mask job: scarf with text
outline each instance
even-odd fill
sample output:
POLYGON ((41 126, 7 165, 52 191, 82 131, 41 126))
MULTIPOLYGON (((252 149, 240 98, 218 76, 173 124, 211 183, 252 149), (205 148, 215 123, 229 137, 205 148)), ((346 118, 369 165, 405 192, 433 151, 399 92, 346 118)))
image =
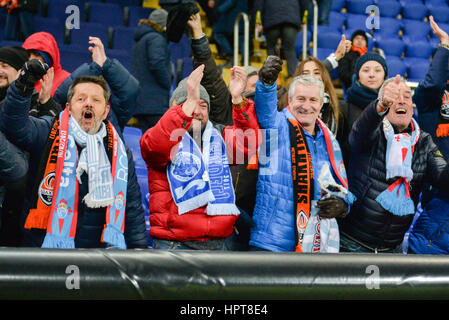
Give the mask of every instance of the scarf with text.
MULTIPOLYGON (((62 112, 53 124, 40 166, 40 174, 42 178, 33 201, 34 205, 26 219, 25 228, 29 229, 33 228, 46 229, 47 231, 42 247, 49 248, 74 248, 78 213, 78 200, 80 176, 86 168, 89 181, 89 197, 85 198, 87 207, 106 207, 106 223, 101 240, 109 245, 122 249, 126 249, 124 233, 125 202, 127 190, 127 180, 128 162, 125 147, 113 126, 108 121, 98 135, 107 137, 107 150, 106 159, 98 160, 100 148, 104 150, 103 139, 98 137, 94 138, 94 145, 89 145, 90 150, 82 150, 79 160, 76 139, 74 134, 77 130, 73 123, 67 109, 62 112), (112 200, 105 200, 111 191, 108 187, 112 181, 112 200), (97 180, 92 185, 89 180, 97 180)), ((84 135, 78 132, 78 136, 84 135)))

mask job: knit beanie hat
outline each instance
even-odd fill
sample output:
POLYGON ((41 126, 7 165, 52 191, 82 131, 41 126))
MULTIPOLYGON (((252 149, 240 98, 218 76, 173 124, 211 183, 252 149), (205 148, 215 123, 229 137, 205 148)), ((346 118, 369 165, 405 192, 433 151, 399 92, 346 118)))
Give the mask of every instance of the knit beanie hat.
POLYGON ((0 61, 5 63, 17 70, 20 70, 26 61, 28 61, 28 57, 29 57, 27 50, 21 47, 15 46, 8 46, 4 47, 0 47, 0 61))
MULTIPOLYGON (((172 96, 170 100, 170 106, 172 106, 174 101, 178 105, 184 103, 187 99, 187 90, 186 86, 187 78, 186 78, 179 82, 179 83, 176 89, 173 91, 172 96)), ((209 95, 204 87, 200 84, 200 99, 206 101, 209 107, 208 109, 210 110, 210 99, 209 95)))
POLYGON ((166 10, 162 9, 159 9, 152 11, 151 14, 150 13, 148 20, 155 23, 161 27, 166 27, 167 23, 168 12, 166 10))
POLYGON ((353 40, 356 36, 360 36, 359 35, 364 37, 366 41, 367 45, 368 43, 368 38, 365 31, 360 29, 358 30, 357 30, 353 32, 351 37, 351 41, 353 41, 353 40))
POLYGON ((357 80, 358 78, 359 80, 359 72, 361 68, 366 62, 371 61, 376 61, 380 64, 381 64, 384 70, 385 74, 385 78, 387 78, 388 74, 388 67, 385 60, 379 53, 373 52, 368 52, 358 58, 356 62, 354 74, 357 80))

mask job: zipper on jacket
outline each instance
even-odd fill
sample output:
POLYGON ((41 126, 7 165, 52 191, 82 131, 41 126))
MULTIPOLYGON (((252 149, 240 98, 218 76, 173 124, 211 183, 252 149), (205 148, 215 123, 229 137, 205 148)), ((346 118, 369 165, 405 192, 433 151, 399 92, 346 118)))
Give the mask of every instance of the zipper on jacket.
POLYGON ((314 146, 314 150, 315 154, 317 153, 316 140, 314 136, 313 142, 314 146))

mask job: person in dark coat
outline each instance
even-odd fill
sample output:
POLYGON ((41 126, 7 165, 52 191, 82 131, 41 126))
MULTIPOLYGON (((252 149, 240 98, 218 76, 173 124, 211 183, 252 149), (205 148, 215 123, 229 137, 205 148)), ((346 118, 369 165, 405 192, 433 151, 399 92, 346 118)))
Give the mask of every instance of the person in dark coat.
POLYGON ((285 0, 281 1, 273 0, 256 0, 253 7, 253 15, 260 11, 262 20, 262 25, 256 25, 260 32, 264 33, 267 43, 267 51, 268 55, 275 55, 275 48, 280 37, 282 43, 282 47, 287 63, 288 77, 293 76, 297 63, 297 59, 295 50, 297 34, 301 26, 303 14, 308 5, 301 0, 285 0))
POLYGON ((341 251, 358 252, 382 252, 397 253, 401 252, 404 235, 412 222, 423 186, 427 183, 448 192, 449 166, 429 134, 421 130, 417 122, 412 118, 413 114, 412 93, 405 80, 398 75, 385 81, 379 93, 379 98, 368 105, 354 125, 349 137, 349 142, 352 152, 348 175, 350 189, 357 198, 347 216, 340 220, 341 244, 341 251))
POLYGON ((0 1, 0 5, 4 3, 8 11, 4 32, 5 36, 4 37, 5 40, 22 41, 26 38, 33 34, 35 29, 34 22, 34 15, 38 13, 39 10, 40 0, 4 0, 0 1))
MULTIPOLYGON (((427 74, 424 79, 415 90, 413 99, 418 110, 418 121, 422 129, 429 132, 445 159, 449 159, 449 53, 449 35, 441 29, 431 15, 429 19, 432 30, 439 39, 440 43, 434 55, 427 74)), ((448 230, 449 208, 449 194, 442 189, 427 186, 422 194, 421 201, 422 211, 411 228, 408 243, 408 248, 404 246, 405 252, 420 254, 449 254, 449 234, 448 230)))
POLYGON ((30 182, 28 186, 28 198, 24 209, 25 246, 37 246, 67 248, 103 248, 107 247, 126 248, 146 248, 148 244, 140 192, 135 173, 131 152, 123 144, 112 124, 105 120, 109 111, 109 90, 105 81, 97 77, 82 77, 75 80, 69 89, 67 107, 56 119, 45 116, 38 118, 27 116, 30 103, 30 89, 46 72, 45 66, 39 60, 29 60, 25 65, 19 78, 10 85, 6 101, 0 114, 0 127, 11 141, 30 153, 30 182), (99 166, 96 172, 103 167, 101 175, 87 174, 86 169, 96 165, 91 156, 100 154, 103 149, 104 156, 98 159, 99 166), (78 153, 77 161, 70 166, 69 159, 78 153), (102 186, 105 193, 94 193, 102 186), (98 148, 96 153, 88 152, 93 148, 98 148), (92 145, 90 136, 98 142, 92 145), (88 146, 83 148, 83 136, 88 146), (58 152, 62 148, 67 151, 58 152), (67 143, 62 143, 65 137, 67 143), (74 200, 69 196, 75 195, 74 200), (66 188, 73 188, 72 192, 66 188))
MULTIPOLYGON (((234 53, 234 25, 237 17, 241 12, 247 13, 248 11, 247 0, 218 0, 216 4, 217 19, 213 27, 213 36, 219 47, 220 56, 230 64, 234 53)), ((243 20, 241 20, 239 26, 239 51, 243 53, 243 20)))
POLYGON ((157 123, 160 118, 166 111, 169 104, 170 90, 172 83, 170 57, 168 45, 165 35, 165 31, 167 20, 167 12, 161 8, 152 12, 147 20, 144 19, 140 21, 134 35, 135 43, 133 47, 131 61, 131 74, 139 81, 141 88, 140 94, 137 98, 137 106, 135 116, 139 122, 139 126, 143 133, 157 123))
POLYGON ((356 30, 351 37, 351 43, 352 43, 350 51, 339 61, 338 68, 338 76, 344 87, 346 89, 350 88, 352 84, 352 76, 353 76, 357 59, 368 51, 367 47, 368 43, 368 38, 365 31, 361 30, 356 30))

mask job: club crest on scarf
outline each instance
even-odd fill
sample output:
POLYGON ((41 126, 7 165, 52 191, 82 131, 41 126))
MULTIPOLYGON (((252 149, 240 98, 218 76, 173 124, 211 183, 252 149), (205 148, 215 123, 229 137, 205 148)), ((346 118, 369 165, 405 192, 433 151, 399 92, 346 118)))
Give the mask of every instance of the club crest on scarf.
POLYGON ((45 205, 50 206, 52 202, 54 186, 55 178, 55 172, 53 171, 49 173, 48 173, 41 182, 39 186, 38 193, 38 195, 41 200, 45 205))

